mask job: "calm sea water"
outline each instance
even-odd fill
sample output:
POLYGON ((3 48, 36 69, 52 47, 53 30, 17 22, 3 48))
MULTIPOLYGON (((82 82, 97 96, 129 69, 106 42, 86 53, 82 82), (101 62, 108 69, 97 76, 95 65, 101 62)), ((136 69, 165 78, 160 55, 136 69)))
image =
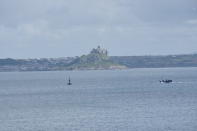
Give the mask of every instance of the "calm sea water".
POLYGON ((26 72, 0 73, 0 131, 197 131, 197 68, 169 68, 167 69, 137 69, 114 71, 81 71, 45 72, 26 72), (161 84, 157 81, 161 79, 172 79, 175 81, 171 84, 161 84), (73 86, 67 86, 67 80, 65 80, 69 75, 73 83, 73 86))

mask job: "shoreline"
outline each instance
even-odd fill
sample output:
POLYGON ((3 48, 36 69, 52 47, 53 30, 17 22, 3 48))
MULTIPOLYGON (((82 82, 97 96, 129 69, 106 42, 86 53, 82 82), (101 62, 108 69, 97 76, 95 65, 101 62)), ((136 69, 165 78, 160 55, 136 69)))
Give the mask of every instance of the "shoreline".
POLYGON ((82 69, 66 70, 34 70, 30 71, 32 70, 22 71, 17 71, 19 70, 13 71, 0 71, 0 73, 12 73, 17 72, 21 73, 20 72, 22 73, 25 72, 23 73, 28 72, 65 72, 69 71, 67 72, 78 71, 118 71, 123 70, 127 71, 125 70, 141 69, 171 69, 175 68, 173 69, 182 68, 197 68, 197 66, 193 66, 189 67, 190 66, 184 67, 185 66, 181 66, 179 67, 145 67, 133 68, 117 69, 82 69))

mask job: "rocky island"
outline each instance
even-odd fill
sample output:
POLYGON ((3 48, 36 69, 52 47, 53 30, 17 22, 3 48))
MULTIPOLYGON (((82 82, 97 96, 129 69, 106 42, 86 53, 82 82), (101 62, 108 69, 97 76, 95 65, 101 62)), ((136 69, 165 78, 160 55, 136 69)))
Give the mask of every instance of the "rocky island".
POLYGON ((112 69, 126 69, 127 67, 123 65, 113 62, 108 55, 108 51, 106 49, 102 49, 99 45, 96 49, 92 49, 92 51, 87 55, 82 55, 82 56, 77 58, 72 62, 70 64, 66 69, 71 70, 95 70, 112 69))

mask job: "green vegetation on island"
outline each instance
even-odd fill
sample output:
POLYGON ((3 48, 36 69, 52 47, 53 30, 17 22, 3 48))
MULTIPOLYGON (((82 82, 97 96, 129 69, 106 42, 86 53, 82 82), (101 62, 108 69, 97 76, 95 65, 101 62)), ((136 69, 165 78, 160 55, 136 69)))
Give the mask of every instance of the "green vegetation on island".
POLYGON ((105 49, 101 49, 101 48, 99 45, 97 48, 92 50, 88 55, 82 55, 82 56, 77 58, 72 62, 70 64, 67 68, 67 69, 74 70, 88 70, 86 69, 90 70, 103 69, 124 69, 127 67, 116 63, 112 61, 108 55, 108 51, 105 49))

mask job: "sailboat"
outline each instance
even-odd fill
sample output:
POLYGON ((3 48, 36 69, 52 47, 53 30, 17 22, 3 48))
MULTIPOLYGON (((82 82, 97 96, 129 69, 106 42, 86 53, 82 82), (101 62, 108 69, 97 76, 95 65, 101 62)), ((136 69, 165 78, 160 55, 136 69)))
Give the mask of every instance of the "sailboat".
POLYGON ((67 85, 72 85, 70 77, 69 78, 67 85))

